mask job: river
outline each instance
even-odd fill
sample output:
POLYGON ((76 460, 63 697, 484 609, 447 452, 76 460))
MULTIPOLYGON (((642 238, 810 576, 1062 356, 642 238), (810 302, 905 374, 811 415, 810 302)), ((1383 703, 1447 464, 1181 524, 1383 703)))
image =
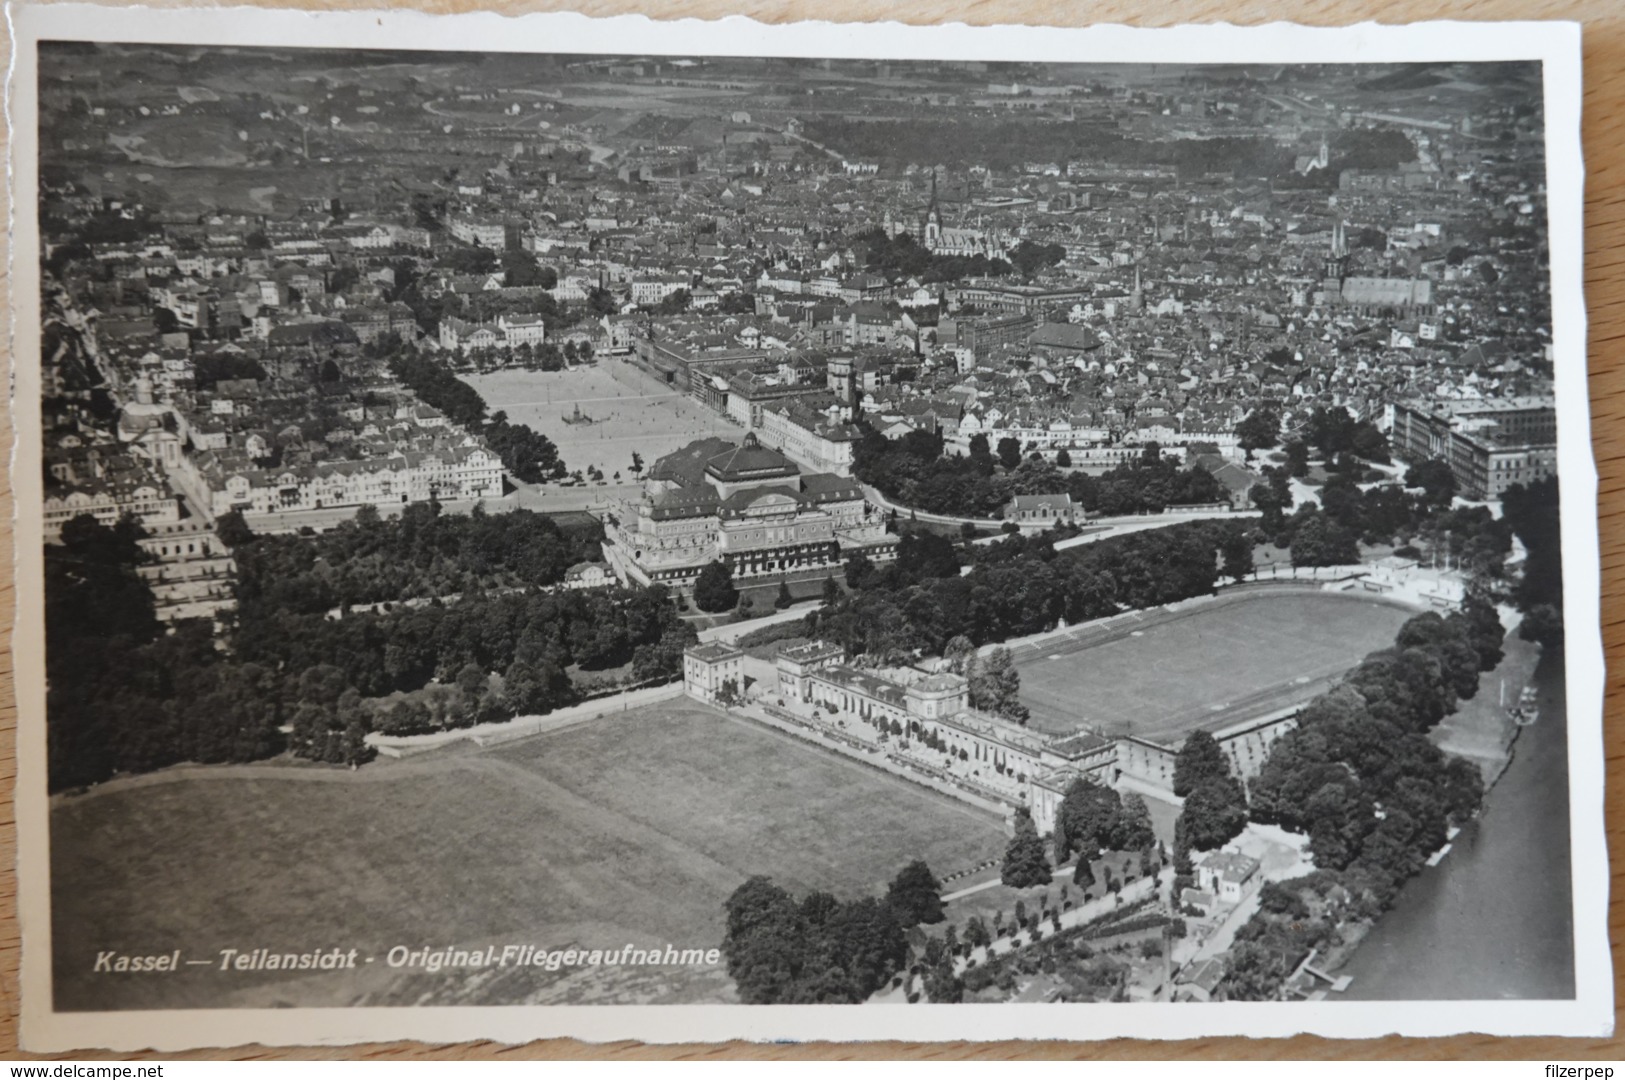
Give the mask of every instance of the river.
POLYGON ((1404 888, 1393 910, 1382 918, 1340 973, 1354 976, 1348 991, 1333 998, 1370 1000, 1566 999, 1575 996, 1566 717, 1561 656, 1543 656, 1535 676, 1541 719, 1519 733, 1510 765, 1487 795, 1480 817, 1461 831, 1440 866, 1425 869, 1404 888))

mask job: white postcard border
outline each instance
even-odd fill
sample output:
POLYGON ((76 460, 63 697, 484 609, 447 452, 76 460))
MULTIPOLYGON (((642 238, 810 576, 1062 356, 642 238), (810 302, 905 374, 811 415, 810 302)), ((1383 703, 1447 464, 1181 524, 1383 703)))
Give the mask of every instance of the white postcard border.
POLYGON ((645 1041, 951 1039, 1284 1036, 1305 1032, 1341 1037, 1460 1034, 1600 1036, 1613 1031, 1613 982, 1607 931, 1608 878, 1603 811, 1603 669, 1595 471, 1590 444, 1583 272, 1580 41, 1578 24, 1437 22, 1407 26, 1190 25, 1166 29, 817 23, 763 24, 747 19, 653 21, 638 15, 595 20, 575 14, 430 16, 419 12, 120 8, 66 4, 8 7, 15 51, 8 84, 13 219, 11 231, 16 611, 14 641, 19 717, 17 790, 19 916, 25 937, 21 975, 23 1045, 30 1050, 183 1048, 251 1043, 310 1045, 400 1039, 447 1042, 484 1038, 515 1042, 554 1036, 645 1041), (516 1006, 57 1013, 52 1010, 43 630, 37 198, 37 41, 51 39, 221 45, 477 51, 1095 62, 1330 63, 1524 59, 1544 61, 1546 145, 1565 595, 1576 999, 1572 1001, 1378 1002, 1063 1005, 839 1006, 516 1006))

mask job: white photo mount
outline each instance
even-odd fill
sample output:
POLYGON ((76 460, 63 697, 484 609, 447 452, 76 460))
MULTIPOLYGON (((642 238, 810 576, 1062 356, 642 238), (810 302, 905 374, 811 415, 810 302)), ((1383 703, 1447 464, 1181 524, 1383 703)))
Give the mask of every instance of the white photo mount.
POLYGON ((594 19, 572 14, 431 16, 404 12, 313 12, 254 9, 146 9, 61 5, 8 7, 15 50, 8 88, 12 190, 12 335, 17 616, 14 637, 19 715, 17 791, 19 913, 24 935, 22 1043, 29 1051, 181 1049, 249 1043, 323 1045, 406 1038, 442 1043, 484 1038, 513 1042, 549 1037, 670 1043, 727 1040, 932 1040, 1277 1037, 1308 1033, 1347 1038, 1462 1034, 1600 1036, 1613 1030, 1613 976, 1607 935, 1608 877, 1603 812, 1602 704, 1604 687, 1595 471, 1590 443, 1583 278, 1580 33, 1577 24, 1447 22, 1329 28, 1210 25, 1155 29, 1103 26, 1079 29, 808 23, 766 25, 746 19, 657 21, 638 16, 594 19), (287 49, 310 48, 627 55, 1176 64, 1315 64, 1537 61, 1543 64, 1546 180, 1564 580, 1575 999, 1562 1001, 1524 1000, 850 1007, 838 1006, 648 1005, 199 1009, 63 1012, 53 1010, 44 638, 39 235, 39 42, 76 41, 287 49))

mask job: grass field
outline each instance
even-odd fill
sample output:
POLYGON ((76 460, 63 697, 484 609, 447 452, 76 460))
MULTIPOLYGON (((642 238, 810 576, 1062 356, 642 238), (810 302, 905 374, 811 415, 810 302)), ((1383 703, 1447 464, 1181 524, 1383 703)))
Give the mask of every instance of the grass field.
POLYGON ((1241 721, 1248 713, 1283 708, 1313 696, 1370 652, 1390 645, 1398 628, 1413 612, 1387 603, 1340 593, 1260 591, 1225 597, 1185 613, 1136 613, 1117 619, 1108 630, 1092 627, 1018 649, 1016 659, 1022 680, 1021 698, 1031 711, 1033 727, 1052 733, 1093 726, 1110 735, 1131 734, 1174 743, 1193 730, 1241 721))
POLYGON ((622 358, 605 356, 593 364, 556 372, 508 370, 462 378, 482 395, 491 411, 505 410, 511 421, 525 424, 552 439, 571 471, 597 466, 608 479, 618 472, 629 481, 632 452, 638 452, 646 465, 692 441, 712 435, 737 441, 744 434, 739 426, 680 391, 658 381, 622 358), (565 424, 563 417, 573 415, 576 406, 593 423, 565 424))
POLYGON ((942 874, 999 855, 1005 846, 1001 825, 989 815, 711 709, 675 702, 496 748, 442 754, 348 772, 266 766, 210 768, 139 779, 55 805, 51 820, 56 998, 62 1009, 378 1004, 690 1002, 733 1000, 721 968, 596 968, 549 974, 540 969, 414 974, 387 968, 390 947, 501 945, 713 948, 722 940, 724 899, 747 877, 761 872, 797 892, 818 888, 849 896, 875 894, 906 862, 921 856, 942 874), (304 977, 186 967, 179 973, 111 976, 91 972, 100 949, 151 955, 181 949, 186 959, 218 960, 218 949, 263 947, 283 952, 353 947, 376 961, 349 972, 304 977))

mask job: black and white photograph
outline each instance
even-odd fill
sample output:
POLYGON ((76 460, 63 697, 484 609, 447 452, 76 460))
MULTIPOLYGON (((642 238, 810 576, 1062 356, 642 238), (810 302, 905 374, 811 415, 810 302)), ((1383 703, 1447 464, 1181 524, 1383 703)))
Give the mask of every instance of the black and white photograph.
POLYGON ((348 16, 265 34, 171 10, 75 35, 41 9, 19 25, 15 214, 16 383, 25 1005, 48 1045, 207 1045, 214 1015, 266 1040, 310 1033, 498 1034, 475 1007, 524 1006, 562 1035, 605 1029, 652 1039, 785 1032, 977 1038, 980 1016, 1063 1037, 1253 1031, 1595 1033, 1612 1023, 1601 813, 1601 653, 1579 255, 1578 79, 1553 67, 1579 39, 1487 25, 1479 37, 1393 28, 1360 51, 1319 30, 1297 49, 1245 31, 1023 52, 989 30, 937 36, 893 25, 855 56, 783 27, 475 21, 348 16), (744 1006, 896 1006, 812 1012, 744 1006), (160 1036, 167 1015, 204 1028, 160 1036))

